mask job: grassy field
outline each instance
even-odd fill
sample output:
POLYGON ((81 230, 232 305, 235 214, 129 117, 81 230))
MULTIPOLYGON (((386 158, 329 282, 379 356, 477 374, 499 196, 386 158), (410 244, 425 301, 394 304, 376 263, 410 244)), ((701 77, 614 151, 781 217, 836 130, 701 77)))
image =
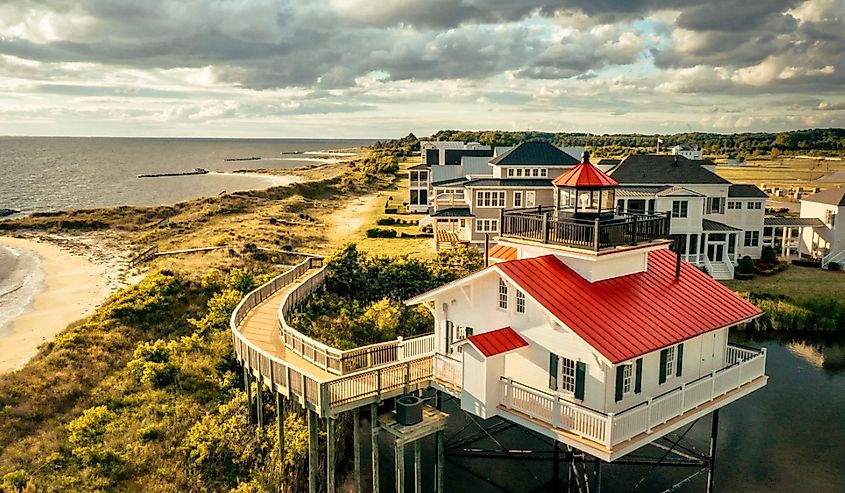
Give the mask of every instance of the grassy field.
POLYGON ((780 295, 787 296, 797 301, 801 301, 826 297, 835 298, 845 300, 845 272, 836 272, 792 265, 782 273, 769 277, 758 276, 750 280, 741 280, 721 281, 725 285, 736 292, 752 292, 757 294, 780 295))
POLYGON ((845 161, 824 161, 813 159, 802 159, 790 157, 782 158, 750 159, 742 166, 729 166, 722 164, 717 160, 717 173, 724 178, 736 183, 745 183, 749 184, 785 187, 808 186, 818 186, 822 188, 826 188, 843 184, 842 182, 819 180, 829 173, 845 170, 845 161))

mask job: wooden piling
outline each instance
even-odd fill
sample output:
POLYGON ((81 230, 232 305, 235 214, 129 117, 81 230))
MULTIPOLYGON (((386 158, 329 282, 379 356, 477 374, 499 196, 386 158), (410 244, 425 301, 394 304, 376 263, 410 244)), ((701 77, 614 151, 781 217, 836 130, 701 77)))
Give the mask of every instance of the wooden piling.
POLYGON ((258 426, 263 428, 264 424, 263 407, 263 384, 260 379, 256 379, 256 414, 257 418, 258 426))
POLYGON ((421 447, 420 440, 416 440, 414 443, 414 467, 415 493, 422 493, 422 480, 421 457, 421 447))
POLYGON ((286 412, 282 393, 276 392, 276 407, 277 429, 278 451, 280 460, 284 460, 285 447, 284 446, 284 423, 286 416, 286 412))
POLYGON ((354 493, 361 493, 362 489, 361 466, 360 419, 360 408, 355 408, 353 411, 353 441, 354 463, 354 493))
POLYGON ((437 493, 445 493, 445 477, 444 473, 445 461, 445 431, 438 431, 436 434, 436 489, 437 493))
POLYGON ((395 458, 396 493, 404 493, 405 477, 404 452, 404 443, 400 440, 397 439, 394 444, 395 458))
POLYGON ((719 409, 716 409, 712 414, 711 432, 709 452, 709 457, 707 481, 707 493, 715 493, 715 476, 716 454, 717 440, 719 421, 719 409))
POLYGON ((327 493, 335 493, 335 424, 335 420, 332 418, 326 418, 327 438, 327 460, 326 471, 327 493))
POLYGON ((372 469, 373 489, 373 493, 379 493, 379 464, 378 466, 379 456, 378 429, 378 403, 374 403, 370 405, 371 413, 371 432, 372 454, 372 469))
POLYGON ((317 493, 317 479, 319 468, 319 459, 317 447, 318 437, 318 429, 317 424, 318 418, 313 410, 307 410, 307 422, 309 433, 308 466, 309 470, 309 493, 317 493))
POLYGON ((250 374, 248 370, 245 365, 244 370, 244 381, 245 389, 247 394, 249 414, 249 420, 251 424, 254 423, 253 404, 251 378, 250 374))

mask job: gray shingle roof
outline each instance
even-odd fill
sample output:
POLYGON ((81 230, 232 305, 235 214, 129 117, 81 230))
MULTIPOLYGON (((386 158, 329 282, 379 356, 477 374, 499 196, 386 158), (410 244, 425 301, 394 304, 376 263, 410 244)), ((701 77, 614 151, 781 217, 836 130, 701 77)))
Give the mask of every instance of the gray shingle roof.
POLYGON ((458 177, 444 180, 436 181, 432 181, 431 184, 432 187, 438 187, 451 186, 462 185, 469 180, 465 177, 458 177))
POLYGON ((786 217, 764 217, 764 226, 774 226, 778 227, 785 226, 798 226, 821 227, 825 224, 818 218, 808 218, 786 217))
POLYGON ((730 186, 728 194, 729 197, 738 198, 767 198, 767 194, 754 185, 746 184, 735 184, 730 186))
POLYGON ((468 207, 451 207, 453 208, 442 209, 429 215, 432 217, 474 217, 473 215, 468 207))
POLYGON ((552 188, 553 186, 550 179, 508 179, 486 178, 482 178, 471 180, 465 183, 465 187, 469 188, 476 187, 525 187, 532 188, 545 187, 552 188))
POLYGON ((429 165, 425 164, 418 164, 414 166, 408 168, 408 170, 427 170, 429 167, 429 165))
POLYGON ((740 229, 732 227, 723 223, 718 222, 713 220, 703 219, 702 222, 702 227, 703 231, 714 232, 732 232, 741 231, 740 229))
POLYGON ((568 154, 552 144, 545 142, 523 142, 510 150, 492 159, 489 163, 497 165, 541 165, 560 166, 575 165, 579 163, 579 159, 568 154))
POLYGON ((840 186, 835 188, 831 188, 802 198, 803 200, 832 205, 845 206, 845 186, 840 186))
POLYGON ((623 185, 636 184, 730 184, 729 181, 704 168, 701 164, 713 164, 708 160, 691 160, 679 155, 665 155, 646 154, 628 156, 608 174, 623 185))

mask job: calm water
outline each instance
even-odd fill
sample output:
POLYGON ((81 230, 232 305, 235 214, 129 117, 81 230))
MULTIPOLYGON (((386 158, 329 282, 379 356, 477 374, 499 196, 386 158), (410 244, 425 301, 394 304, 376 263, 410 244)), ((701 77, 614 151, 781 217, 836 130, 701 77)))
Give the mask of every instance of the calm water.
MULTIPOLYGON (((845 492, 845 339, 832 340, 825 342, 803 339, 736 340, 744 344, 768 348, 767 371, 770 379, 766 387, 723 408, 720 413, 717 459, 717 490, 721 492, 845 492)), ((539 461, 467 458, 447 456, 446 475, 448 491, 481 493, 506 492, 559 491, 546 488, 552 477, 552 463, 539 461)), ((659 468, 647 475, 649 467, 605 464, 603 468, 603 492, 663 492, 692 473, 697 469, 659 468), (636 487, 637 482, 647 474, 646 480, 636 487)), ((520 431, 508 431, 495 436, 509 449, 552 450, 546 445, 520 431)), ((710 421, 709 416, 699 422, 687 436, 685 442, 704 452, 708 449, 710 421)), ((393 463, 392 446, 384 438, 381 447, 382 485, 393 484, 393 463)), ((423 491, 433 491, 432 463, 434 439, 429 439, 424 448, 426 478, 423 491)), ((458 431, 467 423, 453 401, 443 408, 451 414, 447 438, 458 431)), ((704 492, 706 473, 673 491, 682 492, 704 492)), ((411 480, 413 455, 406 456, 408 491, 413 491, 411 480)), ((474 445, 485 448, 494 448, 495 444, 489 438, 474 445)))
POLYGON ((267 187, 273 183, 269 177, 223 174, 234 170, 264 168, 290 168, 319 162, 324 156, 315 153, 320 151, 355 148, 372 143, 366 140, 294 139, 166 139, 27 137, 0 137, 0 208, 18 209, 24 212, 61 210, 122 205, 150 205, 167 204, 198 197, 234 191, 267 187), (173 178, 137 179, 138 174, 186 171, 200 166, 219 173, 173 178), (227 162, 223 159, 259 156, 262 160, 227 162))

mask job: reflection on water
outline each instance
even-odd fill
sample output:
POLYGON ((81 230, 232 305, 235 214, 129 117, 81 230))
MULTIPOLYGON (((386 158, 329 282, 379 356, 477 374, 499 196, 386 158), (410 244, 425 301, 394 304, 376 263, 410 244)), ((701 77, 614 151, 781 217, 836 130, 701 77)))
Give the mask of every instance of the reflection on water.
MULTIPOLYGON (((724 492, 845 492, 845 364, 845 338, 828 334, 814 337, 796 336, 747 335, 741 334, 731 338, 735 343, 768 348, 767 373, 770 378, 766 387, 721 409, 717 455, 716 490, 724 492)), ((451 455, 447 457, 446 472, 447 491, 480 493, 497 492, 564 491, 550 486, 554 469, 551 461, 518 459, 524 450, 540 450, 549 458, 552 450, 549 445, 516 427, 495 435, 496 442, 486 437, 467 446, 495 450, 500 443, 512 451, 510 457, 481 459, 451 455)), ((650 472, 649 466, 607 465, 603 467, 603 492, 664 492, 696 471, 692 469, 660 467, 650 472)), ((693 450, 706 451, 709 445, 710 416, 702 419, 686 436, 684 443, 693 450)), ((453 401, 444 408, 450 415, 448 438, 470 423, 453 401)), ((381 461, 382 485, 393 485, 392 447, 383 442, 381 461)), ((424 448, 425 466, 423 491, 433 491, 433 449, 429 439, 424 448)), ((706 473, 673 490, 677 492, 705 492, 706 473)), ((412 491, 412 475, 409 468, 407 490, 412 491)), ((412 464, 410 454, 405 464, 412 464)))

